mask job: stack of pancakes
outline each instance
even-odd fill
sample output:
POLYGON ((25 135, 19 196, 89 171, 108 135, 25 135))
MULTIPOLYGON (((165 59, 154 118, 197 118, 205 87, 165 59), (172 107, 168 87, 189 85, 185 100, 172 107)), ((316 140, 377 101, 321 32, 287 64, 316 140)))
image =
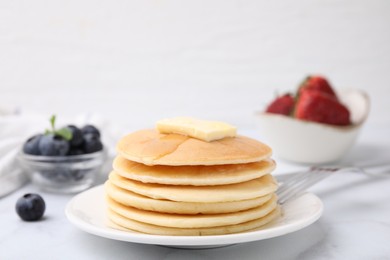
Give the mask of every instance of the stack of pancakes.
POLYGON ((105 184, 108 206, 108 217, 115 224, 123 228, 145 233, 164 235, 217 235, 241 232, 257 228, 271 221, 280 215, 280 211, 275 194, 277 183, 270 174, 275 167, 275 163, 270 158, 272 152, 270 148, 262 143, 250 138, 242 136, 230 137, 210 142, 205 141, 178 134, 162 134, 155 130, 142 130, 126 136, 120 140, 117 147, 118 155, 113 164, 114 169, 105 184))

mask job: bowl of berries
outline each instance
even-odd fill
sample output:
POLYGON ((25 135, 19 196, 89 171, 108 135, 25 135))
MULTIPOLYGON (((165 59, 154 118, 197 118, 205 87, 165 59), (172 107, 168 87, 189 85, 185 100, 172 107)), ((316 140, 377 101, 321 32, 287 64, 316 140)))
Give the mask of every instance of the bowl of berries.
POLYGON ((259 127, 265 141, 269 143, 274 149, 276 155, 281 158, 297 163, 312 164, 322 164, 335 162, 341 159, 355 143, 360 130, 368 116, 370 103, 368 96, 364 91, 353 89, 345 89, 336 91, 330 84, 327 79, 321 76, 308 76, 300 85, 294 93, 287 93, 277 97, 267 106, 264 112, 257 113, 260 120, 259 127))
POLYGON ((18 159, 22 167, 33 183, 43 190, 51 192, 62 193, 72 193, 79 192, 88 188, 93 185, 106 159, 106 152, 100 138, 100 132, 94 125, 86 125, 81 128, 71 125, 66 126, 59 129, 55 129, 55 115, 50 118, 51 125, 51 129, 46 130, 44 133, 35 135, 31 137, 24 143, 22 148, 18 155, 18 159))

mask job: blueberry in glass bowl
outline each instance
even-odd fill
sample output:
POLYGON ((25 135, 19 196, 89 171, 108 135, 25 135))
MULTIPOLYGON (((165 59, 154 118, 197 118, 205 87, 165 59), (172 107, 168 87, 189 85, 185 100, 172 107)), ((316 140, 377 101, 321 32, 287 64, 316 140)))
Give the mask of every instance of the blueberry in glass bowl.
POLYGON ((92 125, 88 125, 89 131, 85 132, 73 125, 69 125, 58 130, 55 129, 55 116, 51 117, 51 130, 46 130, 45 134, 38 134, 28 139, 24 144, 18 155, 19 161, 22 167, 33 183, 43 190, 59 193, 76 193, 91 187, 95 182, 106 159, 106 151, 100 139, 100 133, 98 129, 92 125))

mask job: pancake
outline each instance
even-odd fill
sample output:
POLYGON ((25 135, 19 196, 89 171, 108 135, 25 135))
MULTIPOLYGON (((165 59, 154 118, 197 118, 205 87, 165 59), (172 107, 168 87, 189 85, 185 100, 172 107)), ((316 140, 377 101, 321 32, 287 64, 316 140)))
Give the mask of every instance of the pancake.
POLYGON ((219 185, 243 182, 257 178, 267 174, 273 171, 275 167, 275 163, 273 160, 269 159, 258 162, 243 164, 220 165, 210 166, 165 166, 161 165, 149 166, 128 160, 119 156, 114 159, 113 167, 117 174, 121 175, 123 177, 146 183, 154 183, 174 185, 192 185, 196 186, 219 185))
POLYGON ((108 181, 105 184, 105 190, 107 195, 112 199, 121 204, 145 210, 168 213, 183 214, 214 214, 227 213, 241 211, 260 206, 272 198, 271 194, 261 197, 253 199, 231 202, 209 203, 178 202, 166 200, 155 200, 120 188, 108 181))
POLYGON ((124 178, 112 171, 109 177, 110 182, 121 188, 155 199, 162 199, 174 201, 210 203, 220 202, 237 201, 252 199, 266 195, 275 192, 277 188, 277 184, 274 178, 268 174, 259 178, 240 183, 226 185, 208 186, 168 185, 144 183, 124 178))
POLYGON ((273 195, 271 199, 262 205, 258 207, 243 211, 220 214, 199 214, 195 215, 173 214, 162 213, 151 211, 147 211, 123 205, 107 197, 107 204, 110 209, 123 217, 150 224, 159 226, 179 228, 195 228, 214 227, 231 225, 235 225, 257 219, 265 216, 274 210, 277 206, 277 200, 276 195, 273 195))
POLYGON ((278 206, 272 211, 263 217, 250 221, 234 225, 222 226, 218 227, 202 228, 173 228, 154 225, 141 222, 126 218, 118 214, 111 210, 108 210, 108 218, 113 222, 108 224, 115 229, 131 231, 136 231, 144 233, 157 235, 178 236, 196 236, 217 235, 221 235, 242 232, 259 228, 264 225, 269 223, 279 217, 281 213, 280 207, 278 206))
POLYGON ((176 134, 162 134, 152 128, 151 130, 141 130, 128 135, 124 137, 118 142, 117 149, 119 155, 129 160, 149 165, 168 165, 172 166, 187 165, 210 165, 233 164, 238 164, 262 161, 270 157, 272 153, 271 148, 264 144, 256 140, 242 136, 230 137, 210 142, 208 142, 182 135, 176 134))

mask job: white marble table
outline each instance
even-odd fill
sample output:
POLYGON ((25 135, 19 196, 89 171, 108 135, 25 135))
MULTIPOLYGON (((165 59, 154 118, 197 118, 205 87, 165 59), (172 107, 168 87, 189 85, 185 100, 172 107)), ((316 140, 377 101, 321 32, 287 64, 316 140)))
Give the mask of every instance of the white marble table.
MULTIPOLYGON (((364 259, 390 259, 390 177, 376 177, 353 173, 343 173, 334 175, 313 187, 309 190, 315 193, 323 200, 325 207, 324 215, 316 222, 310 226, 299 231, 280 237, 221 248, 204 250, 187 250, 168 248, 159 246, 136 244, 110 240, 85 233, 72 226, 67 220, 64 213, 64 207, 72 196, 43 193, 30 184, 4 198, 0 199, 0 259, 227 259, 364 259), (15 213, 14 206, 17 198, 27 192, 38 192, 45 198, 47 206, 45 217, 42 221, 30 223, 21 221, 15 213)), ((376 160, 381 161, 388 160, 390 153, 390 140, 387 136, 388 125, 367 125, 358 143, 344 161, 362 163, 376 160)), ((276 175, 291 170, 302 168, 279 160, 279 166, 276 175)), ((254 132, 246 131, 255 136, 254 132)))

